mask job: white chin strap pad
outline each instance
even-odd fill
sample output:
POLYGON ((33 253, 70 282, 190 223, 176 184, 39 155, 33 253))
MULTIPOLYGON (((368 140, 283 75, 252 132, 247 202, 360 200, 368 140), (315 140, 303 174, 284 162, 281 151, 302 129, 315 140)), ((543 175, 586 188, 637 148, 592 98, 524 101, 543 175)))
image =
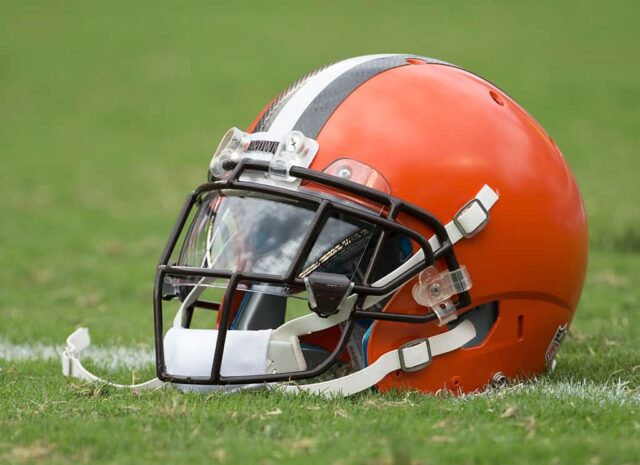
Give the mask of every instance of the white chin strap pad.
MULTIPOLYGON (((165 336, 164 343, 166 371, 170 375, 197 378, 210 378, 218 334, 217 330, 174 328, 168 330, 165 336)), ((267 363, 267 356, 272 330, 249 331, 229 330, 226 337, 221 368, 221 376, 237 376, 262 375, 266 373, 267 363)))

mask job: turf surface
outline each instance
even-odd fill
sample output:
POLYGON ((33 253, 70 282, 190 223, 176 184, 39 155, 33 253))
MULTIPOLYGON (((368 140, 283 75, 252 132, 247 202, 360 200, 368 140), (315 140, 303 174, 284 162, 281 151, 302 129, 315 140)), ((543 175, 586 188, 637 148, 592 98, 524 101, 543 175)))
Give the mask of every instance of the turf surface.
MULTIPOLYGON (((539 383, 464 399, 372 394, 330 402, 264 393, 208 397, 162 392, 138 395, 67 382, 55 361, 0 360, 0 463, 281 463, 640 463, 640 233, 639 88, 637 51, 640 9, 635 2, 421 2, 259 2, 219 5, 201 1, 159 6, 156 2, 33 2, 2 2, 0 32, 0 340, 14 344, 60 344, 77 325, 90 326, 96 345, 150 346, 152 336, 150 294, 155 263, 185 194, 204 178, 209 153, 228 126, 247 126, 262 105, 289 83, 320 64, 359 54, 396 51, 424 54, 457 63, 493 80, 521 103, 549 130, 571 164, 585 197, 591 227, 591 261, 584 295, 572 332, 559 355, 559 369, 539 383)), ((130 373, 104 373, 124 381, 130 373)))

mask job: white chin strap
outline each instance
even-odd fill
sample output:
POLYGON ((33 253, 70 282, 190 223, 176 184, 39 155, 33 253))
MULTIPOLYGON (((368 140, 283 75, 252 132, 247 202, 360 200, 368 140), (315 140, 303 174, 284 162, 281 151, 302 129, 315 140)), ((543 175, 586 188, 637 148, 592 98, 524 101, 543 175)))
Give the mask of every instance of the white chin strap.
POLYGON ((106 381, 90 373, 81 363, 79 358, 81 353, 90 346, 91 342, 88 329, 86 328, 80 328, 75 331, 67 338, 65 350, 61 353, 62 369, 63 375, 91 382, 97 382, 119 388, 129 388, 135 390, 145 390, 156 389, 162 387, 164 383, 156 378, 150 380, 143 383, 131 385, 124 385, 106 381))
MULTIPOLYGON (((156 389, 168 384, 185 391, 233 391, 266 387, 289 393, 305 392, 329 397, 350 395, 372 387, 389 374, 398 371, 413 372, 425 369, 435 357, 458 349, 476 337, 475 326, 468 320, 461 322, 449 331, 431 337, 414 340, 384 354, 365 368, 343 377, 323 382, 308 384, 267 383, 247 385, 200 385, 173 383, 165 383, 156 378, 140 384, 125 385, 108 382, 94 375, 84 368, 80 361, 80 354, 91 345, 88 329, 80 327, 68 337, 66 348, 61 355, 63 375, 122 388, 141 390, 156 389)), ((228 329, 221 369, 222 376, 244 376, 303 371, 307 368, 300 344, 300 337, 338 325, 348 320, 357 300, 357 293, 345 299, 335 314, 324 319, 312 313, 287 322, 275 330, 250 331, 228 329)), ((166 371, 171 375, 204 379, 210 378, 218 330, 190 329, 180 327, 182 311, 202 294, 205 282, 201 281, 190 293, 184 301, 164 339, 166 371)), ((459 210, 452 221, 445 226, 452 244, 475 235, 485 226, 489 218, 488 212, 498 199, 498 195, 486 184, 476 196, 459 210)), ((394 271, 372 284, 375 288, 383 286, 424 259, 422 248, 394 271)), ((370 296, 365 299, 363 308, 368 308, 388 296, 370 296)), ((441 245, 438 239, 434 236, 428 240, 434 251, 441 245)))
MULTIPOLYGON (((462 322, 453 329, 438 335, 409 342, 401 347, 384 354, 371 364, 364 368, 347 376, 323 382, 302 385, 281 383, 242 385, 191 385, 175 383, 167 383, 183 391, 201 391, 208 392, 216 390, 234 391, 240 389, 255 389, 263 386, 289 393, 305 392, 327 397, 346 396, 366 390, 379 382, 387 375, 399 370, 410 372, 418 371, 428 366, 431 362, 433 357, 453 351, 465 345, 477 335, 474 325, 468 320, 462 322)), ((63 374, 85 380, 103 383, 114 387, 141 390, 156 389, 166 384, 156 378, 140 384, 125 385, 108 382, 88 372, 79 361, 80 352, 89 346, 89 336, 87 328, 79 328, 67 340, 67 348, 62 354, 63 374), (84 346, 74 345, 80 340, 84 341, 84 346)), ((176 342, 187 342, 190 347, 186 350, 181 346, 170 363, 167 357, 167 369, 171 374, 205 378, 209 378, 216 340, 208 351, 198 349, 196 343, 179 336, 172 339, 176 342)), ((224 354, 239 354, 239 357, 223 358, 221 372, 222 376, 264 375, 268 364, 266 357, 260 357, 249 351, 245 352, 236 347, 228 347, 224 354)), ((227 342, 232 341, 231 346, 244 342, 250 346, 263 347, 265 356, 268 341, 262 331, 229 331, 227 342)), ((211 346, 212 336, 208 336, 201 341, 211 346)))
POLYGON ((431 362, 433 357, 447 353, 462 347, 476 336, 475 326, 467 319, 448 332, 427 338, 418 339, 405 344, 399 348, 385 353, 374 362, 363 369, 343 377, 323 382, 310 384, 274 385, 275 389, 290 393, 306 392, 327 397, 348 396, 370 388, 379 382, 386 376, 396 371, 413 372, 426 368, 431 362))

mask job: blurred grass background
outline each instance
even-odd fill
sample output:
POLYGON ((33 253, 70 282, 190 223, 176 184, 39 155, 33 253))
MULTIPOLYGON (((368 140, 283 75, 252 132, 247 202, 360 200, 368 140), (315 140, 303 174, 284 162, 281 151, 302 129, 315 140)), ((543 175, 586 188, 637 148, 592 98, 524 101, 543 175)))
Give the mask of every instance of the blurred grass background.
POLYGON ((0 22, 0 262, 0 309, 7 323, 1 332, 19 340, 59 341, 70 327, 82 323, 97 328, 115 318, 125 340, 148 340, 133 323, 150 329, 150 291, 156 259, 186 193, 203 180, 211 151, 228 126, 246 127, 263 105, 295 79, 319 65, 360 54, 387 52, 416 53, 451 61, 488 78, 508 92, 543 124, 563 150, 582 188, 590 219, 593 252, 640 252, 640 157, 638 61, 637 47, 640 42, 638 2, 481 1, 452 3, 444 1, 354 2, 155 2, 3 1, 0 22), (48 325, 21 324, 36 319, 47 318, 48 325))
MULTIPOLYGON (((590 220, 591 260, 584 296, 569 338, 559 356, 559 367, 546 384, 549 391, 574 379, 639 391, 640 385, 638 330, 640 323, 640 86, 639 82, 640 4, 635 1, 372 1, 280 2, 22 1, 0 0, 0 337, 16 343, 62 343, 71 330, 80 325, 90 326, 96 345, 152 344, 151 293, 155 264, 186 193, 205 179, 210 153, 228 127, 246 127, 264 104, 298 77, 323 64, 360 54, 394 52, 423 54, 456 63, 500 85, 542 123, 562 149, 581 186, 590 220)), ((19 364, 0 362, 0 462, 140 463, 141 458, 250 463, 266 455, 273 462, 327 463, 328 458, 344 463, 411 463, 414 456, 458 463, 491 463, 512 461, 516 447, 520 463, 639 463, 637 405, 607 403, 594 396, 572 401, 534 391, 458 401, 428 397, 388 398, 365 395, 360 400, 326 403, 264 395, 215 399, 164 392, 145 397, 69 385, 54 362, 19 364)))

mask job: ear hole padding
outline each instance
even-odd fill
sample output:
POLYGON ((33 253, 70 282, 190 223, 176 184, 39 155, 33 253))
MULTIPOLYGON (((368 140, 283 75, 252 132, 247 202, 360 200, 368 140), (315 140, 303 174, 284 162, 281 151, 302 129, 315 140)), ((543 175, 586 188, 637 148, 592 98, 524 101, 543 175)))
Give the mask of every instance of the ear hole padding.
POLYGON ((496 92, 492 90, 489 93, 491 97, 495 102, 496 103, 501 106, 504 106, 505 103, 503 97, 501 96, 496 92))
POLYGON ((517 320, 517 340, 521 342, 524 338, 524 316, 522 315, 518 315, 517 320))
POLYGON ((460 385, 461 384, 461 380, 460 376, 455 376, 451 378, 450 383, 450 384, 453 389, 457 389, 460 385))

